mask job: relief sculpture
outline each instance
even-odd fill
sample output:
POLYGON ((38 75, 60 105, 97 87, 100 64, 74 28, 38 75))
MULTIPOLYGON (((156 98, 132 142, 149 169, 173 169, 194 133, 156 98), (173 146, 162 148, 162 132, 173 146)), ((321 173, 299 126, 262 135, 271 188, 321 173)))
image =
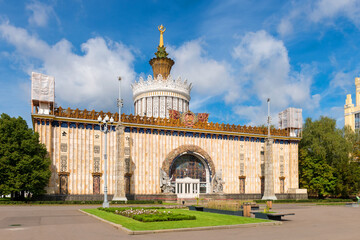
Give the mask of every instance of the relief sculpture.
POLYGON ((172 186, 171 181, 173 179, 169 178, 169 177, 164 170, 160 169, 160 187, 163 193, 175 193, 175 188, 176 187, 172 186))
POLYGON ((216 173, 212 181, 212 185, 213 193, 223 193, 223 184, 225 183, 222 179, 222 172, 220 171, 216 173))

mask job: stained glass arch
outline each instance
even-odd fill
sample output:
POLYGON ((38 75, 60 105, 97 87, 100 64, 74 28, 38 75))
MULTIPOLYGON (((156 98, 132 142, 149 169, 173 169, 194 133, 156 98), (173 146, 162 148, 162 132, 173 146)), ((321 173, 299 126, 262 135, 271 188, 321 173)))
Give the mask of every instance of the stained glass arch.
POLYGON ((162 163, 162 165, 161 169, 167 173, 170 177, 170 171, 172 163, 173 165, 174 160, 181 156, 185 154, 191 154, 196 156, 206 163, 204 164, 208 166, 209 173, 209 177, 210 179, 215 176, 214 175, 216 171, 215 166, 209 154, 204 150, 198 146, 194 145, 182 145, 174 149, 169 153, 168 153, 166 157, 162 163))
POLYGON ((209 193, 210 191, 211 175, 209 166, 206 161, 206 160, 195 154, 186 153, 175 158, 170 167, 169 175, 172 183, 175 185, 176 179, 183 179, 187 178, 194 179, 199 179, 200 185, 200 193, 209 193))
POLYGON ((206 166, 203 161, 202 161, 197 157, 193 155, 189 154, 185 154, 175 159, 171 166, 170 171, 170 175, 173 181, 177 178, 184 178, 188 177, 194 179, 199 179, 201 183, 202 182, 207 182, 207 175, 206 166))

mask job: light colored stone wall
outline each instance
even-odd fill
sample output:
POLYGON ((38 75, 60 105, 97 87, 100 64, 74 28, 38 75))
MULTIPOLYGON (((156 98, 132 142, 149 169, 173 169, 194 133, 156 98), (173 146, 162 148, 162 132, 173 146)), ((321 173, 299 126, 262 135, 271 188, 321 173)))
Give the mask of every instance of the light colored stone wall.
MULTIPOLYGON (((194 145, 198 146, 207 152, 210 156, 215 165, 216 172, 221 169, 224 182, 224 193, 239 193, 240 159, 240 154, 244 153, 244 171, 246 178, 246 193, 261 193, 261 183, 260 179, 261 175, 260 157, 260 153, 263 149, 264 145, 259 139, 251 141, 250 139, 245 141, 213 138, 204 138, 189 136, 171 136, 168 130, 168 134, 164 133, 151 133, 150 130, 142 132, 134 130, 129 134, 132 142, 131 159, 134 165, 132 178, 133 184, 132 189, 132 193, 139 194, 155 194, 160 193, 160 180, 159 173, 162 163, 170 152, 174 149, 184 145, 194 145)), ((285 194, 288 188, 298 188, 297 149, 297 143, 285 143, 285 140, 283 144, 278 143, 274 143, 274 167, 275 193, 280 193, 280 177, 285 177, 285 194), (284 160, 284 173, 280 176, 280 155, 284 160)))
MULTIPOLYGON (((200 132, 197 137, 194 133, 177 132, 177 137, 172 131, 164 130, 155 130, 134 128, 130 130, 129 125, 122 141, 126 141, 125 147, 129 147, 131 166, 131 194, 160 194, 160 169, 167 156, 172 150, 184 145, 195 145, 207 152, 214 164, 216 171, 221 170, 224 182, 224 193, 239 193, 239 176, 246 176, 245 193, 261 193, 261 151, 264 151, 264 144, 259 137, 249 137, 243 136, 245 140, 224 139, 224 136, 217 134, 211 134, 211 138, 202 137, 200 132), (240 173, 240 154, 244 156, 243 174, 240 173)), ((64 122, 58 126, 52 126, 50 120, 35 120, 34 129, 39 133, 41 142, 45 144, 49 152, 52 164, 52 173, 47 192, 53 194, 59 194, 59 173, 68 171, 68 194, 93 194, 94 158, 100 158, 100 174, 104 173, 103 149, 104 145, 104 134, 99 130, 95 130, 93 124, 88 124, 88 129, 85 124, 64 122), (62 156, 66 156, 66 171, 60 168, 62 156), (67 150, 61 149, 61 144, 66 144, 67 150), (100 146, 100 152, 95 152, 95 146, 100 146)), ((273 150, 274 166, 274 179, 275 193, 280 193, 280 177, 285 177, 285 194, 289 188, 298 188, 298 141, 285 141, 282 145, 279 141, 275 141, 273 150), (279 172, 283 164, 283 173, 279 172)), ((108 135, 108 194, 114 194, 116 178, 115 173, 116 160, 118 159, 116 133, 113 129, 108 135)), ((104 180, 102 174, 100 192, 103 193, 103 186, 104 180)))
MULTIPOLYGON (((59 174, 61 172, 61 156, 66 156, 67 160, 67 168, 65 172, 69 172, 68 181, 68 194, 93 194, 93 183, 94 163, 94 157, 100 157, 100 173, 104 174, 104 145, 105 141, 104 134, 99 130, 95 130, 92 124, 87 128, 82 124, 78 124, 72 123, 69 128, 67 122, 65 122, 66 127, 61 125, 57 126, 45 125, 46 120, 41 120, 38 125, 36 120, 34 125, 35 131, 39 133, 41 142, 45 144, 49 152, 52 166, 52 173, 47 191, 50 194, 59 194, 59 174), (67 144, 67 152, 61 152, 61 144, 67 144), (94 153, 94 146, 100 146, 100 153, 94 153), (62 133, 66 133, 64 137, 62 133)), ((116 132, 112 130, 107 135, 108 173, 108 193, 113 194, 115 187, 115 162, 117 155, 117 149, 116 132)), ((104 179, 101 175, 101 182, 100 193, 103 193, 103 187, 104 179)))

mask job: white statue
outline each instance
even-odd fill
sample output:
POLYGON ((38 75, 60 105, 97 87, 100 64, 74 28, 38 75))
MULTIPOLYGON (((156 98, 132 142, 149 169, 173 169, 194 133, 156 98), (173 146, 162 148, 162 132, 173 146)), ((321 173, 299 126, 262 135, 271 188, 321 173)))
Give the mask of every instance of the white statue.
POLYGON ((213 193, 223 193, 223 184, 225 183, 222 179, 222 174, 221 170, 215 174, 212 181, 212 187, 213 193))
POLYGON ((175 193, 175 188, 171 183, 172 178, 169 178, 169 177, 164 170, 160 169, 160 187, 163 193, 175 193))

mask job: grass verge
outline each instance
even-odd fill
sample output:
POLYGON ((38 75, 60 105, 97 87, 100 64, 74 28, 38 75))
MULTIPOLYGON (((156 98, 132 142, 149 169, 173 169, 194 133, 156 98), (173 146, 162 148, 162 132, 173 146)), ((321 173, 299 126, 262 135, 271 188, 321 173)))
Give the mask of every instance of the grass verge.
POLYGON ((339 202, 335 203, 318 203, 315 205, 341 205, 345 206, 346 204, 347 203, 342 203, 339 202))
MULTIPOLYGON (((299 200, 289 199, 285 199, 283 200, 274 200, 273 203, 332 203, 343 202, 341 203, 350 202, 354 202, 357 200, 355 199, 303 199, 299 200)), ((266 203, 267 200, 253 200, 257 203, 266 203)))
POLYGON ((232 225, 252 223, 271 222, 272 221, 267 220, 227 215, 211 213, 203 212, 192 211, 180 209, 172 209, 171 211, 174 213, 191 215, 196 216, 196 220, 169 221, 165 222, 140 222, 130 218, 103 211, 96 209, 81 209, 84 211, 111 222, 122 225, 124 227, 134 231, 155 230, 168 229, 191 228, 200 227, 215 226, 232 225))

